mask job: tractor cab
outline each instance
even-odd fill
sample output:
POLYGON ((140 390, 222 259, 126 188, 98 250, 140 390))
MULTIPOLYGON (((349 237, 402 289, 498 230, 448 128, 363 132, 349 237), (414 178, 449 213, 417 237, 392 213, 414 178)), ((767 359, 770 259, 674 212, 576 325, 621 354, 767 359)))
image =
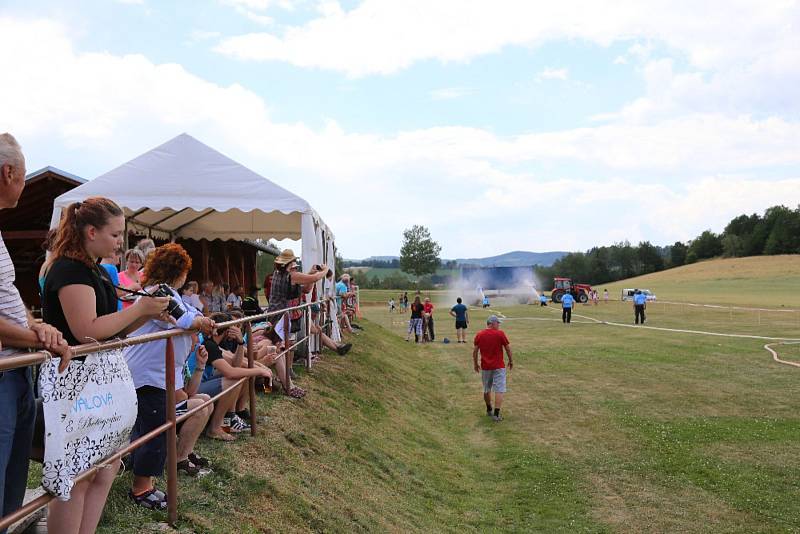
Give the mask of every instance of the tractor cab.
POLYGON ((554 278, 554 289, 562 290, 565 292, 571 292, 572 286, 571 279, 567 278, 554 278))

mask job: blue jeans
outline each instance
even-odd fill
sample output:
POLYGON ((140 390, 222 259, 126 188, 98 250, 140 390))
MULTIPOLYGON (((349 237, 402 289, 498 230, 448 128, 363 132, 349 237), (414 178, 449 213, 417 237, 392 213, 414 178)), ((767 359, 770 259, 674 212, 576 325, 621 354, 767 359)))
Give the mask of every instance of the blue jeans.
POLYGON ((8 515, 21 507, 26 490, 30 452, 36 415, 30 368, 24 368, 0 373, 0 500, 3 504, 2 515, 8 515))

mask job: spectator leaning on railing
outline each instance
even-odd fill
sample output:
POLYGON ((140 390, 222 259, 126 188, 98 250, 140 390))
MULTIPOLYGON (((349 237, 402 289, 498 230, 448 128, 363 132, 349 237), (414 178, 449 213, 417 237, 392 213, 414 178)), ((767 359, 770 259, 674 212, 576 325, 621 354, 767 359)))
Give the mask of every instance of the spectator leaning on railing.
MULTIPOLYGON (((35 408, 30 367, 0 372, 0 502, 2 506, 2 516, 12 513, 21 506, 25 492, 35 415, 35 408)), ((49 325, 35 322, 26 309, 15 286, 15 270, 3 240, 0 235, 0 331, 0 358, 28 348, 44 348, 61 357, 61 369, 65 368, 69 361, 71 352, 60 331, 49 325)), ((15 207, 25 185, 25 160, 17 141, 8 133, 0 134, 0 209, 15 207)))
POLYGON ((351 296, 349 285, 350 277, 348 274, 343 274, 335 286, 335 300, 341 329, 350 333, 354 333, 347 310, 346 299, 351 296))
MULTIPOLYGON (((310 291, 314 283, 324 278, 328 270, 327 265, 315 265, 309 274, 296 271, 298 259, 291 249, 285 249, 274 261, 274 270, 272 278, 268 311, 272 312, 287 308, 290 302, 297 304, 301 293, 310 291)), ((286 376, 279 377, 287 395, 293 398, 300 398, 305 395, 305 391, 293 385, 291 377, 291 369, 293 361, 293 352, 289 351, 286 355, 286 376)), ((286 340, 293 341, 294 334, 285 331, 284 314, 271 317, 277 337, 276 341, 283 342, 285 347, 286 340)))
MULTIPOLYGON (((155 249, 146 260, 143 277, 147 292, 153 292, 160 284, 167 285, 173 299, 169 309, 156 319, 151 319, 131 334, 138 336, 177 328, 188 329, 213 329, 214 322, 195 308, 184 303, 175 288, 183 287, 192 264, 191 258, 179 244, 167 244, 155 249)), ((138 414, 134 431, 135 436, 143 436, 166 422, 166 400, 165 361, 166 339, 132 346, 126 349, 125 356, 135 384, 138 403, 138 414)), ((167 455, 166 446, 166 437, 163 433, 133 451, 133 486, 128 496, 136 503, 150 509, 163 509, 167 506, 166 495, 155 488, 152 477, 162 476, 167 455)), ((178 470, 195 476, 199 470, 188 458, 213 409, 208 406, 191 417, 182 424, 178 432, 178 470)), ((189 399, 184 390, 183 366, 192 349, 192 335, 188 334, 171 338, 174 350, 174 369, 177 409, 190 409, 203 403, 199 398, 189 399)), ((139 299, 151 299, 140 295, 139 299)))
MULTIPOLYGON (((131 332, 166 309, 170 298, 164 297, 139 299, 134 305, 117 312, 117 296, 106 272, 97 265, 97 259, 108 255, 121 246, 125 225, 123 211, 113 202, 107 198, 93 197, 67 207, 62 217, 49 260, 46 265, 43 298, 43 313, 45 321, 60 329, 70 345, 108 340, 131 332)), ((50 503, 48 519, 48 532, 68 533, 93 532, 99 522, 109 490, 116 474, 116 469, 101 469, 90 479, 74 484, 69 501, 54 500, 50 503)))

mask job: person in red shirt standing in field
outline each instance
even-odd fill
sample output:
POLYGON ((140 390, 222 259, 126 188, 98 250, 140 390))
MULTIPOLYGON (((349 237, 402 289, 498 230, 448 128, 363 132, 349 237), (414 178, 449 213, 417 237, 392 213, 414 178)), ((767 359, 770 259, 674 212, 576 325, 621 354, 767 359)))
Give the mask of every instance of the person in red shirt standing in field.
POLYGON ((508 338, 500 328, 500 319, 495 315, 490 315, 487 319, 487 328, 477 333, 474 339, 473 361, 475 373, 481 372, 487 415, 497 422, 502 421, 500 412, 506 390, 506 371, 503 354, 503 348, 508 356, 508 369, 513 369, 512 353, 508 338), (491 392, 495 393, 494 412, 492 407, 491 392), (479 351, 481 356, 480 364, 478 360, 479 351))

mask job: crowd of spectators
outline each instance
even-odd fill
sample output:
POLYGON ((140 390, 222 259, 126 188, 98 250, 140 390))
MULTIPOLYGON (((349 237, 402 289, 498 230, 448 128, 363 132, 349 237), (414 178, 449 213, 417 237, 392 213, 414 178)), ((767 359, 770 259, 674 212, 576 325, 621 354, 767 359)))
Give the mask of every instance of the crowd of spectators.
MULTIPOLYGON (((157 247, 150 238, 121 253, 126 221, 122 209, 109 199, 93 197, 66 207, 57 231, 48 238, 48 257, 40 272, 42 321, 35 320, 26 309, 15 286, 15 269, 0 235, 0 357, 29 349, 45 349, 60 359, 60 372, 80 357, 73 357, 72 346, 177 329, 188 331, 171 338, 175 357, 175 369, 165 369, 166 340, 131 345, 124 350, 139 403, 132 438, 146 434, 166 423, 167 373, 174 373, 176 414, 183 414, 227 390, 215 403, 199 410, 178 426, 178 471, 193 477, 209 472, 212 463, 194 450, 200 436, 230 442, 251 426, 247 383, 234 387, 241 378, 256 377, 260 390, 268 394, 278 387, 290 398, 301 399, 307 392, 295 384, 293 344, 302 328, 302 310, 289 310, 251 324, 254 365, 249 368, 246 353, 247 340, 239 326, 218 326, 233 319, 263 314, 256 288, 230 287, 221 282, 186 280, 192 268, 191 258, 179 244, 170 243, 157 247), (157 287, 167 287, 166 294, 152 295, 157 287)), ((268 298, 268 313, 294 308, 311 292, 308 329, 318 343, 310 356, 319 357, 323 347, 344 356, 352 345, 338 341, 338 330, 354 334, 358 312, 357 289, 345 274, 333 287, 333 272, 324 265, 314 265, 305 274, 298 266, 299 259, 288 248, 275 259, 274 271, 264 288, 268 298), (327 327, 316 290, 322 280, 322 297, 335 296, 337 322, 331 336, 326 335, 327 327)), ((26 367, 0 373, 0 500, 3 517, 19 508, 24 495, 36 414, 31 369, 26 367)), ((93 532, 98 524, 117 469, 101 469, 90 479, 74 484, 68 501, 52 500, 49 506, 48 525, 49 532, 93 532)), ((167 454, 164 433, 135 450, 130 460, 133 477, 129 496, 135 504, 151 509, 166 508, 166 494, 153 483, 163 472, 167 454)), ((15 207, 25 185, 25 160, 18 142, 8 133, 0 135, 0 209, 15 207)))

